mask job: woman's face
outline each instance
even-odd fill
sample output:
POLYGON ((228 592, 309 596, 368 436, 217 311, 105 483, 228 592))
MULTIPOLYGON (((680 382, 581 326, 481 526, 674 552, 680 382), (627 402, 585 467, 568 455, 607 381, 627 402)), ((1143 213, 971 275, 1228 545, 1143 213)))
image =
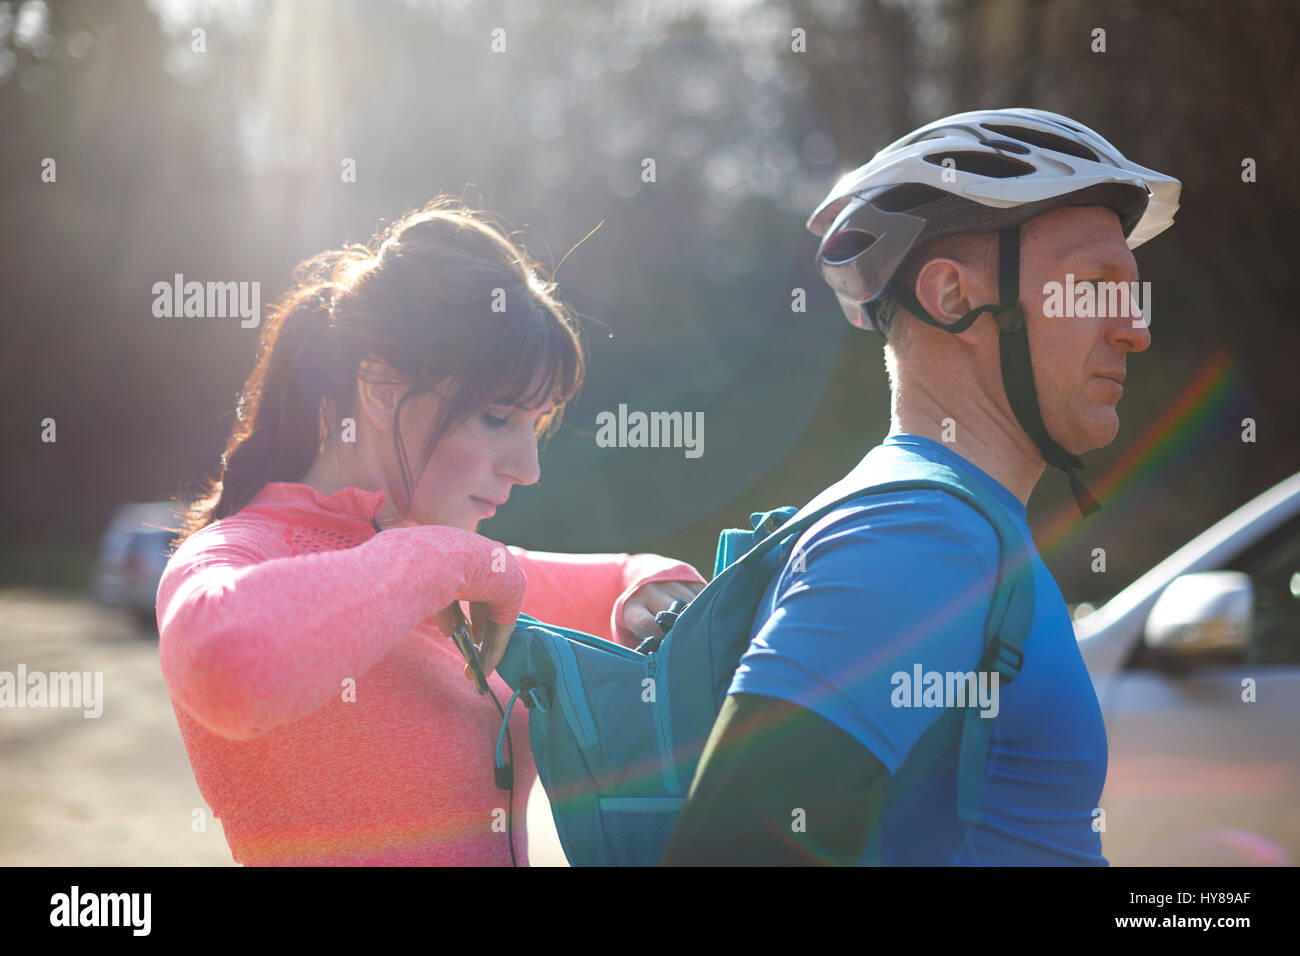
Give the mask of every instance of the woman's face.
MULTIPOLYGON (((424 472, 416 478, 406 524, 434 524, 474 531, 480 521, 490 517, 506 502, 514 485, 530 485, 539 481, 537 423, 553 406, 549 403, 533 409, 490 404, 473 412, 465 422, 451 428, 437 443, 424 472)), ((411 398, 402 408, 401 424, 406 455, 414 468, 441 405, 436 395, 424 394, 411 398)), ((403 488, 399 469, 390 487, 403 488)))

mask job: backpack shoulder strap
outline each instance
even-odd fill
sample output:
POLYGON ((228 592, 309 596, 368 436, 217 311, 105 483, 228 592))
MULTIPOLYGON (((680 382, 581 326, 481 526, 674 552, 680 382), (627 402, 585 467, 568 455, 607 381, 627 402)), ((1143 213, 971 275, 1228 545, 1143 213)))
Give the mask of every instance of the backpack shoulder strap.
MULTIPOLYGON (((1033 566, 1023 537, 1003 506, 977 480, 935 463, 920 463, 904 477, 869 488, 869 492, 933 487, 956 496, 980 513, 993 526, 999 542, 999 572, 985 628, 984 650, 978 670, 998 673, 1000 685, 1012 682, 1019 673, 1023 660, 1023 646, 1031 630, 1034 606, 1033 566)), ((977 708, 950 709, 922 736, 891 780, 867 852, 867 862, 874 862, 878 854, 879 821, 928 773, 959 737, 957 815, 964 824, 982 822, 981 803, 988 748, 995 718, 982 718, 977 708)))
MULTIPOLYGON (((984 650, 978 670, 999 673, 999 685, 1010 683, 1019 673, 1023 660, 1023 646, 1031 628, 1034 606, 1033 567, 1024 539, 1006 510, 978 480, 941 464, 917 460, 902 468, 892 467, 889 480, 847 490, 831 488, 787 519, 739 560, 758 561, 763 553, 803 531, 839 506, 866 496, 906 490, 935 489, 953 495, 977 511, 993 528, 999 541, 999 570, 984 634, 984 650)), ((881 814, 881 819, 937 762, 960 737, 957 816, 964 823, 979 823, 982 819, 980 808, 993 719, 980 717, 977 707, 950 710, 921 738, 891 782, 881 814)), ((783 514, 779 511, 767 513, 764 518, 783 514)))

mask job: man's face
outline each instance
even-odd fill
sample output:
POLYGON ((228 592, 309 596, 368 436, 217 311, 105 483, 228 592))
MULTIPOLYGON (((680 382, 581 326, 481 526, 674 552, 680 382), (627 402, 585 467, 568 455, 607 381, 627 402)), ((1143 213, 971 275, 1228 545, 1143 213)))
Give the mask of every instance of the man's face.
POLYGON ((1129 284, 1138 280, 1137 262, 1127 246, 1117 213, 1103 206, 1064 207, 1030 221, 1022 229, 1021 260, 1021 302, 1025 313, 1039 403, 1047 432, 1063 447, 1076 455, 1107 445, 1116 438, 1119 423, 1116 405, 1123 393, 1127 353, 1146 350, 1151 337, 1129 284), (1092 316, 1076 315, 1080 288, 1090 282, 1097 294, 1092 316), (1056 303, 1064 306, 1048 316, 1049 294, 1044 291, 1050 283, 1058 283, 1061 290, 1056 303), (1108 296, 1102 283, 1120 283, 1117 296, 1108 296), (1067 297, 1067 275, 1073 275, 1074 298, 1067 297))

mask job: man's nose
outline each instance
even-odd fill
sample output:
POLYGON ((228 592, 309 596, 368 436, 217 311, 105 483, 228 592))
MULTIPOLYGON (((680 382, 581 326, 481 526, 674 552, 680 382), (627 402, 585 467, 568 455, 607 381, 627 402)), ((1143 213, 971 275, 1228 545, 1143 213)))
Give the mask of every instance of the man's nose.
POLYGON ((1126 315, 1122 309, 1121 314, 1110 318, 1110 338, 1117 345, 1128 351, 1140 352, 1148 348, 1151 342, 1150 323, 1149 319, 1150 303, 1146 301, 1139 301, 1138 297, 1128 291, 1129 305, 1126 315))

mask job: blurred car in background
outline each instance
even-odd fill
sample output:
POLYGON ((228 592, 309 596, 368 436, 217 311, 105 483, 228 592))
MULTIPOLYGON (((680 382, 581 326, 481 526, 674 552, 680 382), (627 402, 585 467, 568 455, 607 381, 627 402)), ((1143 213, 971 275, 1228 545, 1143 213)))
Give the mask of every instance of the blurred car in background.
POLYGON ((1103 799, 1103 852, 1116 865, 1294 865, 1300 861, 1300 477, 1297 473, 1232 513, 1165 559, 1110 600, 1074 621, 1080 650, 1095 683, 1108 731, 1109 769, 1103 799))
POLYGON ((122 607, 132 612, 143 629, 156 630, 156 594, 160 579, 167 562, 167 554, 173 534, 168 528, 178 523, 174 502, 125 503, 116 510, 101 538, 93 591, 95 599, 105 605, 122 607))

